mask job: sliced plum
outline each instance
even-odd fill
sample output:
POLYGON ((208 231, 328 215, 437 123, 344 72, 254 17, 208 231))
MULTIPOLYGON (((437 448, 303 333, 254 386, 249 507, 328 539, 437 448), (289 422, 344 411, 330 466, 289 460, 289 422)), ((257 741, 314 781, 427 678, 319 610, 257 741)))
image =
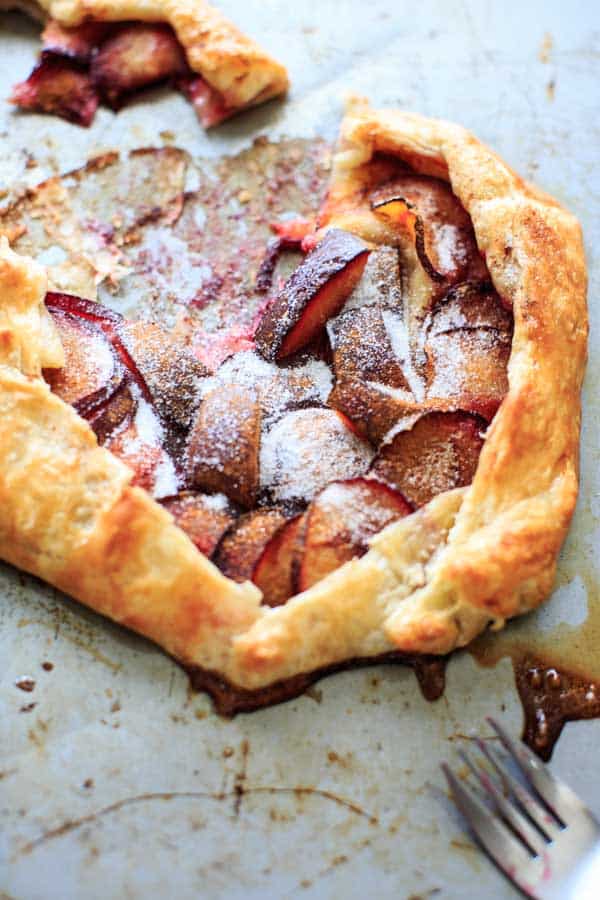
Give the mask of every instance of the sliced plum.
POLYGON ((134 388, 136 403, 135 413, 133 418, 124 422, 122 427, 106 438, 104 446, 125 463, 133 472, 132 484, 144 488, 158 498, 172 495, 178 491, 180 482, 172 458, 164 447, 164 434, 157 415, 152 406, 141 394, 138 388, 134 388))
POLYGON ((112 346, 122 364, 128 372, 131 380, 136 383, 142 394, 147 401, 151 401, 150 392, 135 363, 126 348, 120 337, 120 331, 125 321, 120 314, 97 302, 69 294, 54 292, 47 292, 44 303, 52 315, 66 315, 91 324, 101 331, 112 346))
POLYGON ((102 445, 115 436, 117 432, 129 427, 136 413, 137 407, 137 401, 128 378, 108 401, 95 413, 89 417, 89 422, 97 437, 98 443, 102 445))
POLYGON ((264 508, 242 515, 225 534, 215 551, 213 561, 226 576, 238 582, 250 580, 260 557, 270 540, 286 521, 286 514, 279 508, 264 508))
POLYGON ((163 498, 160 502, 173 516, 177 525, 187 534, 198 549, 207 557, 211 557, 224 534, 232 525, 238 514, 236 510, 224 495, 207 495, 197 492, 185 491, 171 497, 163 498))
POLYGON ((14 86, 9 101, 22 109, 34 110, 59 116, 73 123, 86 127, 90 125, 94 117, 99 101, 99 97, 89 74, 67 59, 51 56, 43 59, 33 70, 26 80, 14 86))
POLYGON ((435 281, 445 281, 452 283, 467 279, 486 277, 485 265, 479 253, 470 217, 447 183, 439 179, 413 173, 397 177, 387 184, 377 189, 371 196, 371 205, 376 214, 381 215, 400 232, 406 234, 414 244, 421 264, 429 276, 435 281))
POLYGON ((157 471, 164 459, 164 450, 160 445, 147 443, 140 440, 137 430, 132 422, 125 429, 108 438, 104 446, 130 468, 133 473, 132 485, 142 488, 153 494, 157 480, 157 471))
POLYGON ((285 284, 278 296, 267 307, 257 329, 255 337, 257 348, 266 359, 272 360, 285 358, 308 344, 318 333, 329 319, 338 313, 361 277, 370 251, 368 247, 360 238, 339 229, 331 229, 317 246, 301 263, 285 284))
POLYGON ((112 397, 122 384, 125 374, 124 369, 115 351, 99 326, 91 321, 80 318, 68 312, 53 310, 52 316, 59 333, 65 354, 65 366, 60 369, 45 369, 44 375, 54 393, 73 406, 82 416, 89 417, 112 397))
POLYGON ((488 420, 493 417, 508 390, 507 365, 511 350, 512 320, 510 313, 505 309, 496 293, 488 286, 466 284, 453 289, 433 311, 427 324, 425 341, 427 400, 434 406, 445 400, 463 409, 478 413, 488 420))
POLYGON ((182 342, 176 340, 164 329, 155 323, 124 321, 118 326, 118 335, 148 389, 149 394, 159 415, 164 422, 174 424, 183 429, 189 428, 200 401, 200 387, 202 379, 209 374, 208 370, 188 349, 182 342))
POLYGON ((328 328, 333 349, 333 365, 336 383, 328 399, 328 404, 344 413, 352 420, 359 432, 375 443, 379 443, 404 411, 404 406, 414 407, 414 399, 402 365, 394 351, 386 327, 381 309, 375 305, 344 311, 328 328))
POLYGON ((66 27, 60 24, 56 20, 50 19, 46 24, 41 35, 42 43, 42 57, 53 56, 59 56, 68 58, 82 65, 89 63, 96 49, 102 42, 111 28, 110 24, 90 21, 74 27, 66 27))
POLYGON ((299 361, 297 365, 279 366, 267 362, 254 351, 242 351, 229 358, 220 368, 210 383, 211 387, 218 385, 242 386, 256 390, 258 394, 262 412, 262 429, 267 430, 287 412, 296 409, 324 405, 331 387, 331 372, 324 362, 312 357, 299 361))
POLYGON ((421 410, 422 406, 412 400, 410 395, 400 391, 396 392, 388 391, 384 385, 378 385, 374 383, 366 384, 360 381, 349 381, 341 380, 336 382, 327 400, 328 405, 348 418, 354 431, 375 446, 379 446, 391 429, 396 427, 400 420, 414 415, 417 410, 421 410))
MULTIPOLYGON (((101 443, 126 462, 136 473, 135 483, 156 491, 173 493, 181 477, 175 473, 170 453, 174 452, 180 470, 178 455, 185 428, 163 431, 161 411, 168 420, 167 425, 173 422, 175 403, 168 403, 170 390, 176 389, 169 381, 166 360, 167 351, 163 345, 164 334, 157 335, 151 326, 146 326, 148 345, 145 349, 137 344, 133 337, 140 338, 141 325, 132 322, 130 329, 119 314, 98 303, 68 294, 47 293, 46 306, 57 323, 65 322, 73 326, 73 360, 69 356, 68 346, 69 334, 62 338, 67 352, 67 364, 62 372, 67 379, 73 379, 81 367, 96 368, 107 354, 107 346, 114 360, 117 374, 107 389, 75 405, 78 411, 87 416, 101 443), (78 339, 79 332, 93 335, 99 342, 99 347, 85 347, 78 339), (133 358, 125 344, 125 337, 138 358, 133 358), (168 386, 163 393, 161 388, 162 376, 168 386), (157 364, 154 354, 163 355, 157 364), (83 357, 80 363, 76 357, 78 352, 83 357), (147 377, 152 389, 146 383, 147 377)), ((187 362, 197 371, 199 364, 191 357, 187 361, 178 360, 176 348, 171 348, 173 355, 173 371, 180 375, 187 362)), ((180 391, 192 384, 177 384, 180 391)))
POLYGON ((234 115, 238 110, 227 105, 222 95, 203 78, 196 73, 177 79, 177 87, 191 103, 202 126, 207 129, 217 125, 234 115))
POLYGON ((307 522, 298 577, 298 590, 304 591, 346 562, 367 552, 369 539, 389 524, 411 513, 413 508, 399 492, 372 479, 358 478, 346 481, 331 483, 313 500, 307 512, 307 522))
POLYGON ((352 309, 344 312, 332 322, 329 331, 333 349, 333 362, 336 379, 346 381, 354 381, 358 380, 380 384, 409 391, 409 385, 401 363, 394 352, 385 324, 381 309, 376 306, 367 306, 359 309, 352 309))
POLYGON ((151 393, 140 371, 121 338, 121 331, 125 326, 125 320, 120 314, 97 302, 69 294, 54 292, 47 292, 45 299, 46 306, 51 313, 65 313, 84 321, 94 324, 100 329, 111 344, 118 355, 123 365, 128 371, 131 381, 136 384, 146 401, 152 402, 151 393))
POLYGON ((105 102, 114 109, 119 109, 125 98, 132 92, 168 79, 182 76, 188 69, 184 52, 170 26, 148 23, 135 23, 122 26, 103 43, 97 54, 93 57, 90 70, 92 80, 105 102))
POLYGON ((261 475, 261 486, 274 502, 308 501, 332 480, 345 479, 365 474, 373 457, 373 449, 349 428, 345 417, 339 415, 335 410, 311 407, 290 412, 277 421, 262 439, 260 463, 261 475))
POLYGON ((296 582, 295 561, 298 551, 298 541, 304 522, 304 516, 300 514, 289 520, 279 528, 268 542, 256 563, 252 575, 252 581, 262 590, 264 603, 272 607, 282 605, 296 593, 295 580, 296 582))
POLYGON ((476 471, 487 422, 479 416, 459 411, 455 412, 434 412, 424 415, 409 429, 399 432, 390 443, 383 446, 374 461, 371 470, 372 476, 399 491, 415 507, 421 507, 437 495, 445 491, 470 484, 476 471))
POLYGON ((443 333, 431 338, 426 345, 428 385, 426 399, 433 406, 440 406, 444 400, 450 405, 474 412, 490 421, 497 411, 508 390, 507 365, 510 354, 510 343, 502 341, 494 330, 487 329, 460 329, 453 332, 443 333))
POLYGON ((345 304, 343 314, 352 309, 362 308, 366 306, 376 306, 383 310, 389 309, 403 311, 403 295, 402 272, 398 247, 382 244, 371 251, 362 276, 360 280, 345 304))
POLYGON ((123 317, 119 314, 97 302, 74 295, 60 292, 47 292, 45 299, 45 303, 50 312, 60 311, 97 323, 107 335, 112 336, 115 328, 123 322, 123 317))
POLYGON ((450 289, 436 304, 426 324, 426 332, 428 336, 449 332, 460 329, 494 329, 503 340, 512 340, 513 320, 511 312, 507 309, 489 281, 483 282, 466 282, 450 289))
POLYGON ((191 483, 196 487, 212 493, 224 493, 234 501, 248 509, 256 503, 259 484, 259 460, 261 429, 261 409, 257 392, 253 389, 234 385, 224 385, 211 391, 203 400, 189 437, 188 456, 191 483))
POLYGON ((435 281, 445 281, 445 275, 437 269, 434 261, 435 257, 431 245, 431 234, 429 230, 426 232, 422 216, 416 212, 414 206, 402 197, 398 196, 391 196, 381 200, 374 200, 371 207, 378 215, 382 216, 400 232, 406 232, 414 244, 420 263, 429 276, 435 281))

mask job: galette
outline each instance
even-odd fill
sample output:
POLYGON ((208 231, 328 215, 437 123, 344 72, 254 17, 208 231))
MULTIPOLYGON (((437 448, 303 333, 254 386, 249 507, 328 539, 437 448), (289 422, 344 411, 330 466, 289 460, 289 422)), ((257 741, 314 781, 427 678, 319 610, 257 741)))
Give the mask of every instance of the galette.
POLYGON ((495 154, 459 125, 395 111, 374 111, 359 98, 350 103, 333 160, 329 189, 316 218, 279 221, 254 281, 262 302, 251 313, 240 304, 238 327, 220 328, 217 316, 200 343, 187 340, 167 321, 129 319, 124 309, 48 287, 44 266, 13 251, 3 237, 0 254, 0 556, 165 648, 228 712, 251 709, 297 694, 321 673, 358 662, 443 655, 541 604, 551 591, 558 556, 577 497, 580 390, 587 354, 586 272, 579 223, 555 201, 520 178, 495 154), (288 277, 280 277, 275 264, 290 248, 304 255, 288 277))
POLYGON ((14 87, 10 101, 20 108, 57 115, 79 125, 90 126, 100 103, 117 111, 142 89, 167 82, 182 93, 192 104, 202 125, 207 128, 216 125, 245 108, 256 105, 285 92, 288 86, 287 71, 205 0, 132 0, 108 3, 103 0, 0 0, 0 10, 21 9, 44 23, 39 61, 27 79, 14 87))

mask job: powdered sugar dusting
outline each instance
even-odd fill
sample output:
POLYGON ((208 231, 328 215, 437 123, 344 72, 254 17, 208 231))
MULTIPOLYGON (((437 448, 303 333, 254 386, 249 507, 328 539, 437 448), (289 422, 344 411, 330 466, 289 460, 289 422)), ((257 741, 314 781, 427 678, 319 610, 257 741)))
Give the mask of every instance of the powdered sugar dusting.
POLYGON ((163 430, 151 406, 145 399, 137 386, 133 386, 132 390, 137 401, 137 406, 134 423, 140 441, 152 445, 161 445, 163 438, 163 430))
POLYGON ((454 445, 450 442, 440 442, 425 448, 419 465, 413 469, 405 468, 403 487, 407 497, 416 498, 423 496, 435 496, 455 485, 460 483, 460 462, 454 445))
POLYGON ((507 389, 506 374, 506 366, 509 350, 509 344, 501 341, 494 329, 464 329, 437 335, 430 348, 432 374, 427 394, 431 398, 455 398, 459 404, 464 394, 483 397, 501 399, 507 389))
POLYGON ((218 512, 229 510, 230 506, 230 503, 226 495, 222 493, 217 493, 203 496, 203 502, 204 506, 213 511, 218 512))
POLYGON ((133 431, 134 437, 127 440, 124 447, 125 456, 134 458, 138 454, 142 457, 148 454, 149 449, 156 454, 157 460, 153 474, 152 496, 158 498, 172 495, 178 491, 180 485, 173 461, 170 456, 163 448, 164 434, 163 429, 152 407, 141 394, 140 390, 134 385, 132 390, 137 402, 136 413, 133 422, 133 431))
POLYGON ((67 402, 72 403, 82 399, 96 391, 106 388, 116 374, 115 355, 110 345, 100 330, 95 326, 76 318, 69 314, 53 314, 53 321, 58 330, 65 353, 65 368, 61 370, 54 370, 52 374, 53 389, 67 402))
POLYGON ((320 360, 309 359, 301 365, 284 367, 266 361, 255 352, 248 350, 236 354, 225 361, 213 376, 204 380, 201 387, 203 397, 216 388, 233 385, 257 390, 260 396, 264 425, 267 427, 283 415, 286 410, 310 404, 325 403, 332 387, 333 376, 328 366, 320 360))
POLYGON ((406 379, 416 400, 421 402, 425 393, 425 387, 420 377, 414 367, 410 351, 408 331, 401 315, 391 310, 383 310, 383 319, 394 352, 401 362, 406 379))
POLYGON ((150 299, 160 312, 161 324, 170 324, 174 321, 175 313, 171 306, 188 303, 210 282, 214 275, 212 266, 206 259, 191 250, 188 244, 164 225, 148 225, 141 233, 140 241, 127 251, 133 272, 123 280, 118 296, 113 298, 107 290, 101 291, 100 295, 103 302, 118 309, 124 315, 138 317, 140 310, 146 310, 150 299))
POLYGON ((379 305, 401 309, 402 303, 402 292, 398 250, 393 247, 381 246, 370 253, 362 277, 343 307, 343 311, 369 305, 379 305))
POLYGON ((392 443, 394 438, 401 432, 405 431, 409 431, 423 414, 422 409, 416 412, 401 418, 394 425, 385 436, 380 446, 380 450, 392 443))
POLYGON ((438 266, 442 272, 451 272, 459 264, 464 264, 467 260, 467 256, 466 249, 462 240, 460 231, 454 224, 434 224, 433 229, 438 266))
POLYGON ((372 448, 351 432, 344 424, 341 418, 332 410, 311 408, 289 413, 273 426, 263 439, 260 458, 261 486, 267 490, 275 501, 298 499, 309 500, 332 480, 342 480, 366 473, 374 454, 372 448))
POLYGON ((440 335, 436 337, 434 346, 436 351, 431 355, 434 362, 432 379, 428 389, 428 396, 441 398, 458 396, 463 388, 468 377, 468 366, 472 353, 479 349, 473 342, 471 333, 466 331, 440 335))
POLYGON ((398 503, 384 501, 378 495, 377 489, 370 490, 368 480, 348 483, 334 482, 327 487, 318 498, 318 504, 328 518, 343 525, 344 535, 358 548, 365 549, 370 538, 388 524, 404 515, 408 511, 398 503))
POLYGON ((155 471, 155 480, 152 495, 157 499, 175 494, 179 488, 179 482, 173 461, 169 455, 164 453, 155 471))

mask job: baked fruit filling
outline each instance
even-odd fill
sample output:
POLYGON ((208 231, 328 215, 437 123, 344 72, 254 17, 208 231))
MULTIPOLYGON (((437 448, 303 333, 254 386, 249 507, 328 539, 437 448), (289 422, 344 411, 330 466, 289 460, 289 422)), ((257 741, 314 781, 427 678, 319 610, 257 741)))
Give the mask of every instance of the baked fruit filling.
POLYGON ((165 24, 135 22, 109 23, 89 21, 75 27, 67 28, 50 19, 42 32, 42 47, 39 62, 26 81, 15 85, 10 101, 21 108, 53 114, 85 127, 90 126, 100 103, 118 111, 140 90, 166 82, 184 94, 192 104, 202 125, 207 128, 218 124, 240 110, 229 105, 224 97, 200 75, 189 67, 184 50, 171 27, 165 24))
MULTIPOLYGON (((133 469, 134 483, 148 490, 170 513, 200 551, 234 581, 252 580, 263 592, 263 603, 278 607, 348 561, 367 552, 370 538, 443 492, 471 483, 487 428, 507 391, 507 366, 512 340, 512 316, 494 289, 468 216, 446 182, 416 173, 399 161, 377 156, 360 172, 352 195, 327 197, 317 229, 296 221, 279 225, 255 280, 261 303, 249 329, 247 310, 242 310, 239 329, 232 323, 197 342, 189 333, 185 341, 156 322, 130 321, 99 303, 60 293, 47 293, 46 303, 60 334, 65 352, 65 367, 44 372, 51 389, 90 422, 100 442, 133 469), (286 280, 275 276, 277 255, 302 245, 305 257, 286 280), (324 228, 332 215, 348 227, 324 228)), ((112 48, 124 29, 104 34, 102 46, 112 48)), ((71 50, 76 60, 85 58, 84 39, 71 50)))

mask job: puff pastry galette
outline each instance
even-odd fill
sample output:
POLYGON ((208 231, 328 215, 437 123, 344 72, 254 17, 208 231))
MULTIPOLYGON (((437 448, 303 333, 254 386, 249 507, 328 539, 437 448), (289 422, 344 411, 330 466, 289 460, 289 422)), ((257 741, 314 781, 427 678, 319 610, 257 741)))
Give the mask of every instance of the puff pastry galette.
POLYGON ((260 103, 285 92, 289 85, 286 70, 232 24, 216 9, 203 0, 41 0, 0 0, 0 9, 20 8, 45 22, 39 62, 27 80, 15 86, 10 100, 19 107, 54 114, 80 125, 90 126, 100 102, 117 110, 135 93, 144 88, 168 81, 190 100, 204 127, 214 126, 243 109, 260 103))
POLYGON ((358 661, 447 653, 543 602, 551 590, 557 557, 576 501, 580 387, 586 359, 586 273, 579 225, 557 202, 525 182, 460 126, 394 111, 376 112, 357 99, 346 114, 327 196, 315 227, 294 220, 280 226, 256 281, 264 298, 250 328, 229 343, 215 330, 213 344, 195 354, 160 322, 136 323, 96 302, 47 290, 44 269, 10 250, 4 237, 0 255, 0 553, 6 561, 36 574, 96 610, 154 640, 188 668, 228 711, 253 708, 298 693, 317 673, 358 661), (306 256, 283 284, 272 277, 275 256, 289 246, 302 247, 306 256))

